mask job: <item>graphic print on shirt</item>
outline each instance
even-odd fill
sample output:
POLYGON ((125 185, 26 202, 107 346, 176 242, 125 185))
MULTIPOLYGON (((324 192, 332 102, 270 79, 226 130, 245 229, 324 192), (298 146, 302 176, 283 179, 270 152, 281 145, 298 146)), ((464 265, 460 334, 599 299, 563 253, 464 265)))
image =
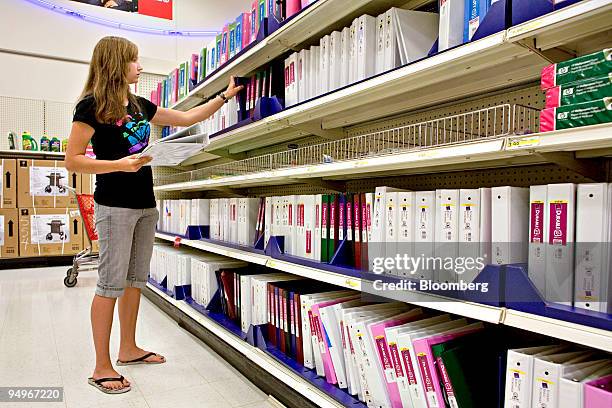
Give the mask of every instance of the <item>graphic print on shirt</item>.
POLYGON ((128 115, 123 119, 117 122, 117 126, 122 126, 123 130, 123 137, 128 140, 131 146, 128 153, 132 154, 137 153, 146 147, 148 144, 150 133, 150 124, 141 113, 138 113, 133 116, 128 115))

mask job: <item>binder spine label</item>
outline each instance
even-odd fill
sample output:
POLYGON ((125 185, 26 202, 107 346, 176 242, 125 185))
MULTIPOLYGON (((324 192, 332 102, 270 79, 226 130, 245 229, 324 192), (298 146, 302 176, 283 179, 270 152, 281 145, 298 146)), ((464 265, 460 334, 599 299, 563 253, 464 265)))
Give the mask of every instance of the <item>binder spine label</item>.
POLYGON ((549 244, 554 245, 560 245, 565 246, 567 243, 567 220, 568 208, 567 210, 568 201, 556 200, 550 203, 550 215, 551 219, 549 227, 549 244))
POLYGON ((342 241, 344 238, 344 231, 345 225, 344 227, 345 222, 344 219, 345 211, 345 207, 344 203, 340 202, 339 203, 339 212, 338 210, 339 216, 339 232, 338 230, 339 241, 342 241))
POLYGON ((442 377, 442 381, 444 386, 444 390, 447 396, 449 404, 451 408, 459 408, 456 397, 455 397, 453 388, 444 364, 442 359, 439 356, 436 360, 442 377))
POLYGON ((408 381, 409 385, 415 385, 417 384, 416 377, 414 373, 414 369, 409 351, 409 350, 405 349, 401 349, 401 356, 404 363, 404 366, 406 370, 406 374, 408 381))
POLYGON ((353 218, 352 213, 353 209, 352 204, 349 200, 347 203, 346 213, 347 223, 347 229, 346 236, 347 240, 351 241, 353 239, 353 235, 352 230, 353 224, 352 220, 353 218))
POLYGON ((395 372, 390 359, 388 352, 386 340, 384 336, 376 336, 375 340, 380 360, 382 364, 386 379, 387 383, 392 383, 396 382, 395 377, 395 372))
POLYGON ((543 235, 544 213, 544 203, 541 201, 535 201, 531 203, 531 220, 530 243, 543 243, 543 235))
POLYGON ((322 210, 322 238, 325 239, 327 238, 328 215, 328 205, 324 204, 322 210))
POLYGON ((423 384, 427 398, 428 404, 430 408, 439 408, 437 397, 434 386, 428 362, 424 353, 418 353, 417 358, 424 384, 423 384))
POLYGON ((400 358, 398 351, 397 344, 389 342, 389 349, 397 380, 403 384, 405 384, 405 378, 401 363, 400 358), (404 381, 400 381, 401 378, 404 381))

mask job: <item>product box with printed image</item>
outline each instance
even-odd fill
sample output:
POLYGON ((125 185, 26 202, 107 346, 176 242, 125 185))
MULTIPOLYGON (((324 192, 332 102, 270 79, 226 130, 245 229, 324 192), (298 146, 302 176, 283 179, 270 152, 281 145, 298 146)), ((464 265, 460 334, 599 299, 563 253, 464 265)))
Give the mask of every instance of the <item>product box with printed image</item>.
POLYGON ((612 97, 599 100, 554 108, 545 109, 540 112, 540 131, 543 132, 573 128, 606 123, 612 123, 612 97))
POLYGON ((0 208, 0 258, 15 258, 19 256, 18 249, 19 249, 18 232, 18 227, 19 223, 18 216, 18 209, 5 209, 0 208))
POLYGON ((69 172, 65 169, 63 161, 45 160, 35 160, 17 159, 18 185, 17 202, 19 208, 77 208, 77 202, 76 197, 65 186, 73 187, 77 193, 81 193, 81 175, 74 172, 69 172))
POLYGON ((19 255, 24 257, 33 256, 66 255, 74 255, 83 249, 83 231, 82 220, 78 210, 74 208, 20 208, 19 213, 19 255))
POLYGON ((17 204, 17 182, 16 159, 0 159, 0 209, 7 208, 16 208, 17 204))

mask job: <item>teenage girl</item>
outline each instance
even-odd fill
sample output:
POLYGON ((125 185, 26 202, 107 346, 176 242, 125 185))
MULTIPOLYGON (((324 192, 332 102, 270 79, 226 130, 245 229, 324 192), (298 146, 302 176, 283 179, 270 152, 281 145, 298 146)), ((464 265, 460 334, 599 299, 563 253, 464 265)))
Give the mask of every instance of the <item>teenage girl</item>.
POLYGON ((115 304, 117 299, 121 338, 117 362, 118 366, 136 364, 160 364, 166 361, 163 356, 140 348, 135 339, 135 333, 141 293, 147 282, 154 241, 155 227, 159 216, 153 191, 152 169, 147 164, 152 158, 137 156, 148 144, 151 124, 174 126, 189 126, 209 117, 242 89, 231 77, 227 90, 208 102, 185 112, 158 107, 146 99, 132 94, 129 85, 137 83, 142 70, 136 45, 126 39, 117 37, 104 37, 94 48, 87 81, 74 113, 73 122, 65 158, 66 168, 71 171, 98 175, 94 195, 95 203, 96 226, 99 237, 100 254, 97 285, 91 308, 91 323, 96 356, 96 367, 87 382, 102 392, 112 394, 129 392, 131 383, 114 369, 110 358, 109 344, 115 304), (86 147, 91 140, 96 159, 85 157, 86 147))

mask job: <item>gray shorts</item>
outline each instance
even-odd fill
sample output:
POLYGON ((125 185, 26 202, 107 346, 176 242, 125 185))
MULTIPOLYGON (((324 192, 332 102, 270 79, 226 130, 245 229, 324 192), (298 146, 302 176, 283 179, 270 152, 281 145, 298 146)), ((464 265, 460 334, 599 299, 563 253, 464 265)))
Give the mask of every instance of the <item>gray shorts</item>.
POLYGON ((122 296, 126 287, 144 288, 148 279, 155 235, 155 228, 159 216, 157 208, 135 209, 104 206, 96 203, 95 206, 96 226, 99 238, 100 257, 98 271, 99 276, 96 289, 96 294, 105 297, 116 298, 122 296))

